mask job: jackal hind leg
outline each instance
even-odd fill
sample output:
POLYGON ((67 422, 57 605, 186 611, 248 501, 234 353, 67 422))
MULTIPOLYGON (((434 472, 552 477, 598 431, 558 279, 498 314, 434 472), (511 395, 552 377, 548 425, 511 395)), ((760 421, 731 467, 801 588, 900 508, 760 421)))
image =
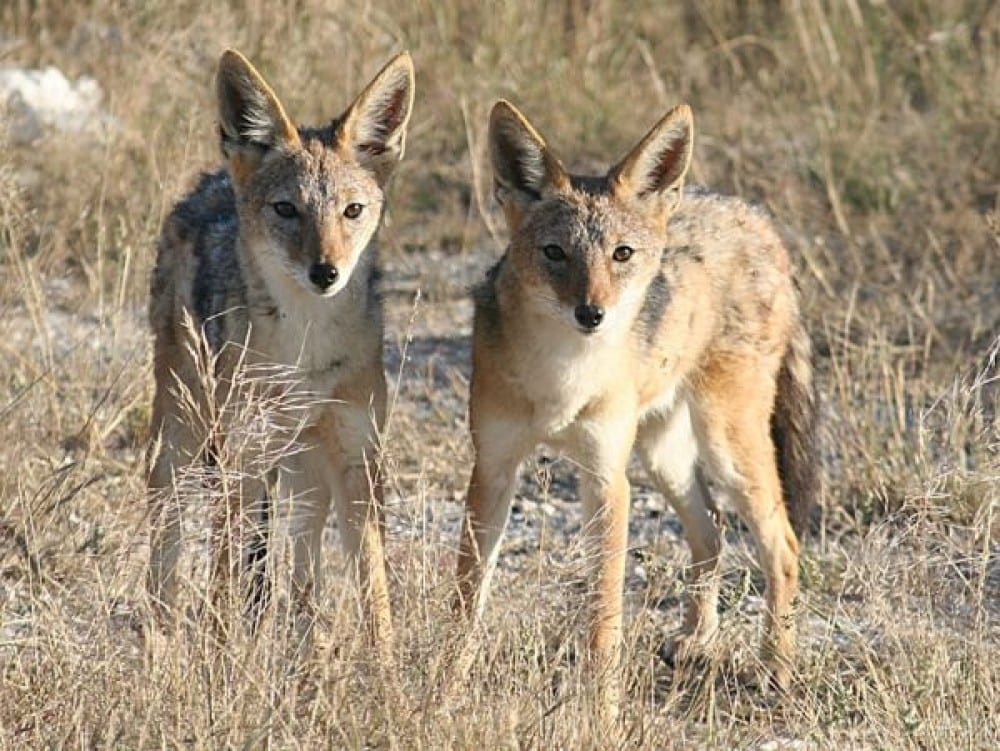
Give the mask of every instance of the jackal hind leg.
POLYGON ((795 625, 793 609, 798 587, 798 563, 799 547, 783 502, 775 451, 770 432, 770 418, 774 395, 774 380, 766 376, 772 369, 769 362, 739 362, 715 369, 697 407, 696 428, 708 458, 707 466, 713 478, 732 499, 739 514, 751 532, 766 583, 766 613, 762 657, 778 687, 786 687, 791 679, 795 645, 795 625))
POLYGON ((687 572, 687 594, 681 634, 665 649, 664 656, 673 663, 702 657, 717 633, 719 621, 718 612, 719 582, 718 571, 721 548, 721 532, 716 520, 714 505, 698 469, 698 448, 692 427, 689 406, 684 400, 670 411, 647 416, 640 425, 636 443, 639 455, 651 480, 673 507, 682 523, 692 558, 691 565, 687 572))

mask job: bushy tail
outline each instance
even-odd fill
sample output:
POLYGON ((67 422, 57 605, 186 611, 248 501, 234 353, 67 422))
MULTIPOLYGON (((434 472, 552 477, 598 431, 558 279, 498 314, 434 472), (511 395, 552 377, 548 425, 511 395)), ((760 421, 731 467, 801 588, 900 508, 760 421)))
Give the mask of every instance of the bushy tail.
POLYGON ((800 540, 808 529, 811 507, 820 498, 822 477, 820 471, 818 437, 818 399, 814 384, 811 341, 803 323, 799 321, 783 360, 778 376, 776 401, 771 421, 771 435, 775 446, 785 506, 793 529, 800 540))

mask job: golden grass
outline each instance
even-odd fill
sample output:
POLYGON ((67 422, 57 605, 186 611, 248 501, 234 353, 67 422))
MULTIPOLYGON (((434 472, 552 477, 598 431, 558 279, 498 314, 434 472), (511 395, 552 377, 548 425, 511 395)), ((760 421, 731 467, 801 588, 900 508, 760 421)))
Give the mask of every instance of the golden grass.
MULTIPOLYGON (((461 497, 471 458, 464 427, 470 309, 462 290, 498 255, 503 239, 483 152, 485 113, 497 96, 515 100, 569 162, 594 167, 611 162, 671 105, 687 100, 697 117, 694 181, 761 202, 776 214, 796 257, 824 391, 826 496, 803 562, 801 678, 781 702, 733 679, 753 658, 760 585, 743 533, 730 529, 725 573, 722 651, 702 675, 675 676, 655 658, 660 639, 679 623, 678 598, 687 550, 637 472, 625 674, 624 745, 640 748, 992 748, 1000 745, 1000 440, 997 367, 1000 321, 1000 8, 986 0, 915 2, 789 0, 755 3, 578 1, 559 3, 240 1, 227 3, 15 0, 0 7, 0 65, 55 65, 71 76, 94 75, 120 128, 109 141, 55 134, 33 145, 0 151, 0 747, 571 748, 598 746, 587 720, 587 682, 577 659, 583 570, 570 532, 578 519, 561 463, 532 465, 485 625, 487 636, 467 687, 451 684, 445 666, 459 638, 447 615, 461 497), (145 640, 143 461, 151 388, 145 304, 155 238, 166 210, 217 156, 211 78, 218 52, 236 45, 260 66, 295 116, 314 123, 335 115, 393 51, 410 48, 417 67, 417 100, 406 156, 393 189, 391 224, 382 232, 388 314, 389 372, 397 389, 388 437, 391 563, 400 673, 394 682, 380 677, 359 635, 351 587, 334 576, 325 595, 316 661, 304 674, 287 671, 285 622, 276 615, 257 640, 235 638, 222 653, 209 648, 198 616, 204 561, 204 499, 193 498, 186 560, 190 618, 171 636, 145 640)), ((341 554, 331 538, 326 559, 335 568, 341 554)))

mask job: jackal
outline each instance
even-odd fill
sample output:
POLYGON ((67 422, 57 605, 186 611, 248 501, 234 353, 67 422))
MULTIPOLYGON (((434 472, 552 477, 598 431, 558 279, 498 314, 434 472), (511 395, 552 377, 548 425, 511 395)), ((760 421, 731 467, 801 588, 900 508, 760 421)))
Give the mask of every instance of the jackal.
POLYGON ((721 542, 713 494, 728 496, 752 533, 767 584, 767 627, 764 650, 777 682, 788 683, 794 643, 792 607, 797 588, 799 542, 815 492, 814 433, 816 408, 809 338, 801 320, 788 254, 766 214, 741 201, 682 186, 692 153, 693 121, 688 106, 675 107, 606 175, 594 178, 569 174, 537 131, 510 103, 499 101, 490 113, 489 144, 497 195, 510 232, 509 247, 475 294, 470 424, 475 453, 458 565, 459 606, 470 618, 481 611, 508 514, 519 464, 542 442, 568 453, 580 467, 586 538, 596 566, 589 648, 604 677, 597 686, 608 708, 617 709, 617 682, 609 675, 619 661, 630 491, 625 471, 634 446, 656 487, 667 496, 681 519, 692 554, 690 597, 675 655, 690 657, 704 649, 717 629, 718 565, 721 542))
MULTIPOLYGON (((221 56, 216 81, 224 169, 203 176, 195 189, 172 210, 163 227, 152 284, 149 314, 155 339, 152 432, 154 438, 148 483, 153 511, 149 587, 153 602, 165 613, 174 602, 181 518, 177 498, 170 490, 181 467, 202 459, 224 435, 209 436, 181 409, 181 391, 207 412, 240 398, 238 367, 279 365, 292 371, 300 403, 308 405, 296 451, 276 469, 292 495, 290 526, 293 538, 293 587, 302 630, 319 583, 321 536, 331 501, 335 499, 343 544, 357 574, 373 634, 382 646, 389 643, 391 626, 383 556, 382 489, 378 467, 379 435, 386 407, 381 304, 375 285, 377 266, 374 238, 383 212, 386 184, 401 156, 413 99, 413 65, 406 52, 390 60, 341 116, 322 128, 295 128, 271 88, 242 55, 230 49, 221 56), (212 356, 219 388, 206 394, 185 321, 194 321, 200 347, 212 356)), ((252 568, 251 603, 258 614, 268 595, 267 577, 260 564, 266 557, 268 510, 263 479, 250 476, 235 489, 215 518, 215 581, 233 578, 238 567, 252 568), (230 547, 245 534, 243 516, 254 510, 252 541, 236 557, 230 547)))

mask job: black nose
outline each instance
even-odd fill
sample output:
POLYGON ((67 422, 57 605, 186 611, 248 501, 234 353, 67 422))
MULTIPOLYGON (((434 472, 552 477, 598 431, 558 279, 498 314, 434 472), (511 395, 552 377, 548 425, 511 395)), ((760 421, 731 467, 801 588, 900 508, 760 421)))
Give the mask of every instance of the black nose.
POLYGON ((337 281, 339 274, 337 268, 327 263, 317 263, 312 265, 309 271, 309 278, 312 283, 321 290, 327 290, 337 281))
POLYGON ((604 317, 605 312, 601 307, 594 305, 578 305, 575 310, 575 318, 582 327, 588 330, 595 330, 600 324, 604 317))

